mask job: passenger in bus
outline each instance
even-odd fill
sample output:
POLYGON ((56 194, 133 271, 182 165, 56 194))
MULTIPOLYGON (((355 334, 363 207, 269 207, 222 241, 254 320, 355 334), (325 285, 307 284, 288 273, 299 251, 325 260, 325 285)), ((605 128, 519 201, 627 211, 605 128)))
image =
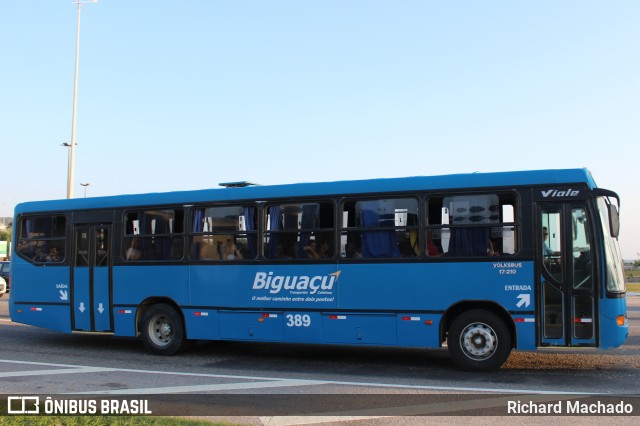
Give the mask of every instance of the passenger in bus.
POLYGON ((362 255, 360 246, 354 243, 346 243, 345 248, 345 254, 347 258, 362 258, 362 255))
POLYGON ((47 257, 47 262, 61 262, 61 258, 59 254, 57 249, 54 247, 50 249, 49 254, 47 257))
POLYGON ((547 243, 547 241, 549 237, 549 232, 547 227, 543 227, 543 253, 546 258, 550 258, 553 256, 559 256, 561 252, 554 251, 550 249, 547 243))
POLYGON ((490 256, 498 256, 501 254, 495 249, 495 245, 494 243, 490 238, 488 241, 488 243, 487 254, 490 256))
POLYGON ((551 263, 556 263, 560 260, 556 258, 562 254, 558 251, 554 251, 548 246, 547 241, 549 237, 549 232, 547 227, 543 227, 543 255, 545 259, 545 262, 549 263, 551 261, 551 263))
POLYGON ((427 255, 430 257, 435 257, 442 256, 443 254, 438 247, 433 241, 432 235, 432 231, 428 229, 427 234, 427 255))
POLYGON ((547 241, 549 237, 549 232, 547 227, 543 227, 543 260, 545 267, 549 269, 552 273, 557 273, 561 271, 561 252, 552 250, 548 245, 547 241))
POLYGON ((200 255, 199 260, 220 260, 220 255, 216 247, 213 243, 204 242, 201 246, 200 251, 200 255))
POLYGON ((241 253, 238 249, 234 242, 227 238, 221 248, 222 256, 222 260, 241 260, 243 257, 241 253))
POLYGON ((317 247, 319 246, 315 240, 310 240, 303 248, 303 250, 307 258, 313 258, 317 259, 322 257, 319 252, 317 247))
POLYGON ((131 244, 129 248, 127 250, 125 256, 126 260, 134 260, 132 261, 138 260, 142 257, 142 253, 138 245, 138 240, 139 239, 135 238, 131 240, 131 244))
POLYGON ((48 260, 48 256, 46 251, 42 249, 38 249, 35 254, 33 260, 37 262, 47 262, 48 260))
POLYGON ((329 244, 327 240, 319 238, 316 240, 310 240, 307 245, 304 246, 303 250, 307 257, 316 259, 325 258, 329 257, 329 244))

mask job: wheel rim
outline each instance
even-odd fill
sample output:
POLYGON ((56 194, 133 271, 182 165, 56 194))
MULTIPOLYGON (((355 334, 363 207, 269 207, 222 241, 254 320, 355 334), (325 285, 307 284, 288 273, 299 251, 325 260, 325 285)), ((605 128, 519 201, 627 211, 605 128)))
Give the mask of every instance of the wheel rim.
POLYGON ((149 326, 149 335, 154 344, 160 346, 165 346, 169 344, 173 338, 173 329, 172 324, 168 317, 161 315, 157 315, 150 321, 149 326))
POLYGON ((498 341, 496 333, 489 325, 482 323, 473 323, 465 327, 460 337, 460 345, 465 355, 471 359, 476 360, 485 360, 494 354, 498 345, 498 341))

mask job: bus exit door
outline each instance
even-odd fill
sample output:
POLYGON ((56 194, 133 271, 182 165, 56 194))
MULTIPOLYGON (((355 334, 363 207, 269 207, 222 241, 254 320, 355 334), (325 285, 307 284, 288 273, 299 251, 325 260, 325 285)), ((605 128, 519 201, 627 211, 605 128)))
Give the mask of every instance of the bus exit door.
POLYGON ((541 204, 538 211, 538 228, 541 235, 537 238, 538 266, 539 275, 538 290, 539 303, 538 318, 541 346, 596 346, 598 337, 597 302, 594 275, 595 271, 592 259, 592 238, 588 212, 585 205, 572 203, 570 204, 541 204))
POLYGON ((71 314, 74 331, 97 331, 106 332, 113 330, 111 314, 112 310, 111 271, 111 225, 99 224, 74 225, 74 251, 71 293, 71 314))

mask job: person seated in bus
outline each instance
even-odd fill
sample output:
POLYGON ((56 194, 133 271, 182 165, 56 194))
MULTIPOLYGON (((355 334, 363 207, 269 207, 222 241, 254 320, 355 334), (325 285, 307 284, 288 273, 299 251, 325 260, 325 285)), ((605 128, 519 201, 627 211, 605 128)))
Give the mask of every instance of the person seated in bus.
POLYGON ((131 244, 129 248, 127 250, 125 254, 125 259, 129 261, 133 261, 138 260, 142 257, 142 253, 138 245, 138 240, 139 239, 135 238, 131 240, 131 244))
POLYGON ((547 227, 543 227, 543 260, 545 267, 549 269, 551 272, 558 273, 560 270, 561 261, 560 257, 562 252, 552 250, 548 245, 547 241, 549 237, 549 232, 547 227))
POLYGON ((47 252, 43 249, 38 249, 35 254, 33 258, 34 261, 39 262, 47 262, 48 260, 48 256, 47 252))
POLYGON ((543 227, 543 254, 545 258, 545 260, 549 260, 553 257, 561 256, 559 251, 554 251, 550 249, 547 243, 547 240, 549 236, 549 232, 547 227, 543 227))
POLYGON ((241 253, 238 249, 235 243, 230 239, 226 239, 226 241, 222 244, 221 248, 222 258, 224 260, 241 260, 243 257, 241 253))
POLYGON ((50 250, 46 260, 48 262, 61 262, 62 260, 58 252, 57 248, 53 247, 50 250))
POLYGON ((304 245, 303 250, 304 253, 307 258, 319 258, 319 256, 317 252, 317 248, 316 241, 314 240, 309 240, 307 244, 304 245))
POLYGON ((203 242, 200 248, 199 259, 202 260, 220 260, 220 255, 216 247, 213 243, 207 242, 203 242))
POLYGON ((490 256, 498 256, 501 254, 495 249, 495 245, 494 243, 490 238, 488 241, 488 243, 487 254, 490 256))
POLYGON ((306 254, 308 258, 313 258, 317 259, 329 257, 329 244, 327 240, 322 238, 318 238, 317 240, 310 240, 303 248, 304 253, 306 254))
POLYGON ((438 257, 443 255, 443 254, 438 247, 433 241, 432 235, 432 231, 428 229, 427 234, 427 255, 430 257, 438 257))
POLYGON ((362 254, 361 249, 359 244, 349 242, 345 244, 345 254, 347 258, 362 258, 362 254))
POLYGON ((331 245, 328 238, 325 236, 319 236, 314 240, 310 240, 308 244, 304 246, 302 250, 304 251, 308 258, 315 259, 322 259, 327 258, 332 256, 330 249, 331 245))

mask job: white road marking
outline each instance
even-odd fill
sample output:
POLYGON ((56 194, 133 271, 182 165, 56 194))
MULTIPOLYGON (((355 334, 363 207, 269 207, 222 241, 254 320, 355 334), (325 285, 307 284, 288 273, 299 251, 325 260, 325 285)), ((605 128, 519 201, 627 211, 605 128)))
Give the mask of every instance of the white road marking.
POLYGON ((271 381, 254 382, 232 383, 203 385, 179 386, 146 388, 103 390, 99 391, 77 392, 73 392, 73 394, 104 395, 138 395, 178 393, 198 393, 215 391, 234 390, 269 388, 280 387, 316 385, 323 382, 299 380, 269 380, 271 381))
POLYGON ((0 378, 17 377, 31 376, 52 375, 66 374, 81 373, 89 373, 111 371, 118 371, 111 368, 93 367, 79 367, 75 368, 56 369, 44 370, 36 370, 20 371, 4 372, 0 372, 0 378))
MULTIPOLYGON (((136 373, 145 374, 218 378, 255 381, 252 383, 273 382, 275 388, 279 382, 286 386, 340 385, 349 386, 372 387, 396 389, 445 391, 454 392, 482 392, 512 394, 510 393, 565 395, 591 395, 591 393, 553 390, 555 391, 545 391, 529 389, 490 388, 450 386, 409 385, 369 382, 293 379, 285 377, 274 377, 196 373, 172 371, 165 371, 96 367, 81 365, 36 362, 9 360, 0 359, 0 363, 7 363, 67 368, 66 370, 43 370, 54 374, 58 371, 62 374, 77 372, 68 369, 78 369, 78 372, 88 372, 102 371, 136 373)), ((163 388, 163 393, 171 393, 171 389, 175 388, 177 391, 172 393, 180 393, 189 392, 180 389, 185 387, 169 387, 163 388)), ((145 389, 116 389, 112 391, 125 391, 133 393, 145 393, 145 389)), ((27 371, 28 375, 38 375, 37 370, 33 371, 27 371)), ((98 393, 111 391, 102 389, 90 393, 98 393)), ((225 386, 217 384, 212 386, 225 386)), ((245 389, 251 389, 248 385, 245 389)))

